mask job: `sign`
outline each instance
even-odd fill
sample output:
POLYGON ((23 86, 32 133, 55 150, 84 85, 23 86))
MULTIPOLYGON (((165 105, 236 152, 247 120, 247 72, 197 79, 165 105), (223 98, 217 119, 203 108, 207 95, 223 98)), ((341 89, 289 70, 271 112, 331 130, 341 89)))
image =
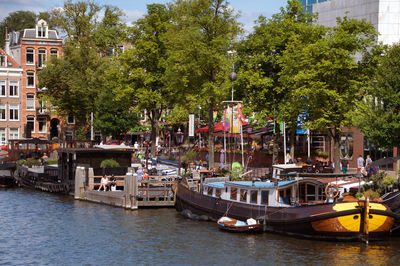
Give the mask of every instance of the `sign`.
POLYGON ((297 127, 296 134, 299 135, 304 135, 308 134, 308 128, 305 127, 305 122, 307 118, 307 112, 302 112, 297 118, 297 127))
POLYGON ((189 114, 189 137, 194 137, 194 114, 189 114))

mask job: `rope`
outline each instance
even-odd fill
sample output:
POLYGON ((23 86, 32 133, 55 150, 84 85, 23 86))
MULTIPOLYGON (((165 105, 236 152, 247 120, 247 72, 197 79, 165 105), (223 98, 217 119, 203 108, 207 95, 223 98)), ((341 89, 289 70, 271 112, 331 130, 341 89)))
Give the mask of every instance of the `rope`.
POLYGON ((227 215, 230 209, 233 205, 233 202, 229 202, 231 203, 228 203, 228 206, 226 212, 225 211, 224 216, 228 216, 227 215))

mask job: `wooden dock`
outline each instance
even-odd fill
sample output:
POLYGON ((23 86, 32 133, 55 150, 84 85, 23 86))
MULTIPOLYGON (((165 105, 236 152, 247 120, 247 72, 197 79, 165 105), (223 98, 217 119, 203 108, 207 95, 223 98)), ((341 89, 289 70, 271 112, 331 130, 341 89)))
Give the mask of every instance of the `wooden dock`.
POLYGON ((174 196, 173 185, 177 183, 178 177, 176 176, 150 176, 150 181, 146 182, 138 182, 136 174, 133 169, 129 169, 127 174, 123 176, 121 175, 115 176, 117 185, 117 191, 97 191, 100 184, 101 176, 95 175, 93 173, 93 168, 86 169, 83 167, 77 167, 75 181, 75 189, 74 198, 80 200, 84 200, 132 209, 136 209, 142 207, 174 207, 174 196))

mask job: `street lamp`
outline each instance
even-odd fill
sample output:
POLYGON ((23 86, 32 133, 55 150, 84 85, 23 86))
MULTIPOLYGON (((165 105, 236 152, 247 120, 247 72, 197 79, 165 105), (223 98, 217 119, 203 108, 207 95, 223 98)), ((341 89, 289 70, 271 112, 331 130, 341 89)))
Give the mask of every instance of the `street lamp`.
MULTIPOLYGON (((200 105, 199 107, 199 127, 198 128, 200 129, 201 120, 200 116, 201 112, 201 108, 202 109, 200 105)), ((199 150, 201 147, 201 134, 199 130, 199 150)))
POLYGON ((176 140, 177 146, 178 144, 179 154, 179 163, 178 174, 180 177, 181 171, 180 173, 181 167, 181 144, 183 143, 184 135, 181 131, 180 127, 178 130, 179 131, 175 133, 176 140))

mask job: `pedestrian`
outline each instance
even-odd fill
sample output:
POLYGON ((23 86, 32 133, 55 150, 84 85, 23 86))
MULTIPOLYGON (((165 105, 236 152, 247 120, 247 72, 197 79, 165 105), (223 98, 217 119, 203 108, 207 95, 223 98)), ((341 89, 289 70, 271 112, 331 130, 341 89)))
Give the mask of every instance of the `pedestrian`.
POLYGON ((348 169, 348 160, 346 155, 342 160, 341 163, 342 170, 343 174, 346 174, 348 169))
POLYGON ((370 177, 372 174, 372 160, 370 156, 371 155, 367 155, 365 166, 367 173, 367 177, 370 177))
POLYGON ((365 161, 363 157, 360 155, 359 156, 357 160, 357 172, 361 172, 361 170, 364 166, 365 161))
POLYGON ((107 187, 106 187, 108 184, 108 179, 106 175, 102 175, 104 176, 101 178, 100 186, 98 190, 99 192, 102 187, 104 191, 107 191, 107 187))
POLYGON ((288 164, 292 164, 293 162, 293 161, 289 153, 286 154, 285 163, 288 164))

